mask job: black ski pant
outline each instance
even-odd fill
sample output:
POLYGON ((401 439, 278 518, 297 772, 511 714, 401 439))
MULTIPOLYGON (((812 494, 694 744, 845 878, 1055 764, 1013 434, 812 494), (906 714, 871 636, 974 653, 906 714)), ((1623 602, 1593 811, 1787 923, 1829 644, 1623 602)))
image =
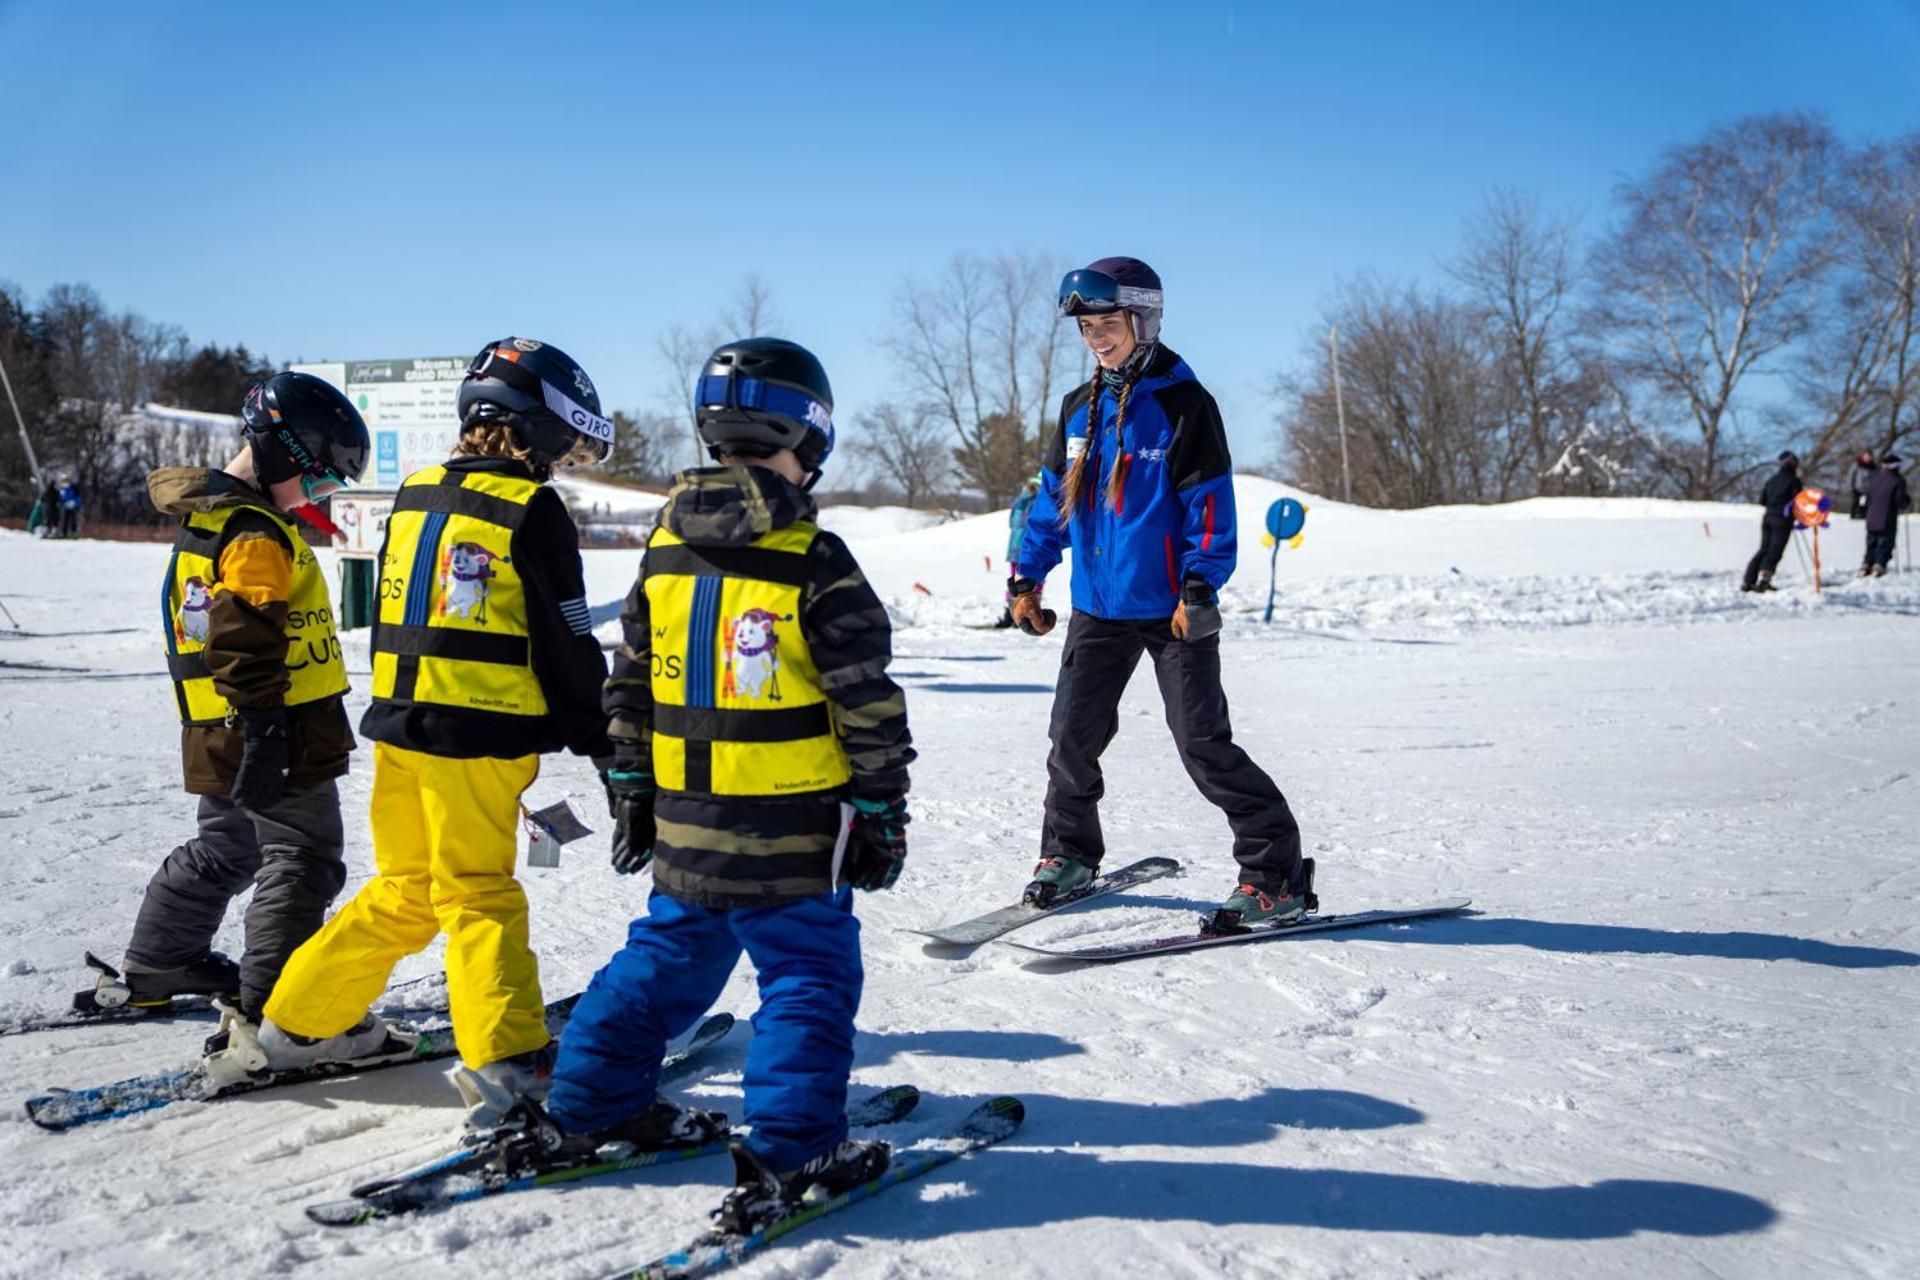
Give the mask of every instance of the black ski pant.
POLYGON ((330 780, 317 786, 291 790, 270 807, 252 811, 221 795, 199 797, 199 834, 173 851, 150 880, 125 954, 131 965, 150 970, 178 969, 207 955, 230 901, 251 885, 254 891, 245 916, 245 945, 241 965, 242 1008, 257 1018, 291 953, 321 927, 328 907, 344 885, 343 826, 336 783, 330 780))
POLYGON ((1244 881, 1270 893, 1296 887, 1301 863, 1300 833, 1286 800, 1271 779, 1233 740, 1221 675, 1219 636, 1191 643, 1174 639, 1168 620, 1114 621, 1077 611, 1071 615, 1052 712, 1047 792, 1041 844, 1042 856, 1063 856, 1097 868, 1105 852, 1097 809, 1105 788, 1099 759, 1118 731, 1118 704, 1143 652, 1151 657, 1167 720, 1183 765, 1205 798, 1224 811, 1234 836, 1234 853, 1244 881))
POLYGON ((1864 561, 1866 565, 1885 569, 1892 560, 1896 545, 1897 525, 1882 531, 1868 531, 1864 561))
POLYGON ((1793 525, 1791 521, 1766 516, 1763 520, 1761 547, 1747 564, 1743 580, 1743 588, 1752 589, 1763 574, 1770 580, 1777 568, 1792 533, 1793 525))

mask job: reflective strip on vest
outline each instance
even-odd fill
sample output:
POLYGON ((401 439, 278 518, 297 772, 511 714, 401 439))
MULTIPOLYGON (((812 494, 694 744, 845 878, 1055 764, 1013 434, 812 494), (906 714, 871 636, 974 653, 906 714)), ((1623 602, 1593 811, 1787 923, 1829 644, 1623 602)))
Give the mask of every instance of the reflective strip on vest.
POLYGON ((655 783, 662 791, 745 797, 777 797, 822 792, 845 785, 852 775, 798 617, 806 574, 805 556, 819 528, 808 522, 763 534, 745 547, 690 546, 662 526, 649 538, 644 583, 651 629, 652 761, 655 783))
POLYGON ((283 703, 291 707, 345 694, 348 684, 325 578, 313 552, 289 519, 262 506, 224 506, 184 517, 170 557, 161 592, 167 664, 182 724, 200 726, 224 723, 234 708, 217 690, 204 656, 210 631, 211 608, 219 582, 218 557, 225 546, 227 522, 244 510, 270 518, 285 537, 293 565, 288 601, 286 663, 291 681, 283 703))
POLYGON ((417 704, 521 716, 545 716, 549 705, 532 667, 527 610, 522 581, 511 559, 512 541, 540 484, 532 479, 489 472, 458 472, 436 465, 409 475, 396 496, 381 553, 378 609, 373 636, 373 693, 376 701, 417 704))

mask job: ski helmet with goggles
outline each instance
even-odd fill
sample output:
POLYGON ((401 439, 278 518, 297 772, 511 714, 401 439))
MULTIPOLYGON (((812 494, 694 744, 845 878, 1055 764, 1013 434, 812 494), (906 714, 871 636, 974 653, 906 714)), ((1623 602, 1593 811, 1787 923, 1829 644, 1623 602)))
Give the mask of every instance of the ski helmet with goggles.
POLYGON ((1160 277, 1143 261, 1126 257, 1108 257, 1066 275, 1061 282, 1058 299, 1059 314, 1066 318, 1126 311, 1131 318, 1135 340, 1144 346, 1158 340, 1163 309, 1163 293, 1160 277))
POLYGON ((370 437, 363 418, 345 394, 321 378, 306 373, 282 372, 248 389, 241 411, 243 435, 252 452, 256 476, 263 489, 298 478, 309 501, 316 501, 362 477, 370 452, 370 437))
POLYGON ((832 392, 824 367, 810 351, 795 343, 778 338, 754 337, 722 344, 708 357, 695 388, 694 407, 699 437, 713 456, 765 457, 781 449, 793 449, 803 468, 817 478, 833 448, 832 392))
POLYGON ((457 411, 463 428, 483 421, 508 424, 522 446, 530 450, 536 471, 549 472, 556 466, 589 465, 603 461, 611 454, 615 436, 614 422, 602 415, 600 398, 584 369, 558 348, 529 338, 509 337, 488 344, 471 360, 458 394, 457 411))

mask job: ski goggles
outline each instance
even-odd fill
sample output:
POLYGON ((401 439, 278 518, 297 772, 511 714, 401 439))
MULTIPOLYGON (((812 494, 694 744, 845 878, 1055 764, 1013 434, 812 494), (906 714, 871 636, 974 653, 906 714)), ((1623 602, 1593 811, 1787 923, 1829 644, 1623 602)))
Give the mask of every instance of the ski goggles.
POLYGON ((823 435, 831 445, 834 434, 830 408, 813 397, 787 387, 760 379, 728 375, 705 375, 697 381, 694 410, 731 409, 750 410, 786 418, 809 427, 823 435))
POLYGON ((1123 285, 1105 272, 1084 268, 1068 273, 1061 282, 1058 299, 1058 311, 1061 316, 1068 317, 1090 314, 1108 314, 1122 309, 1159 310, 1163 305, 1163 292, 1159 290, 1123 285))
POLYGON ((349 485, 349 481, 330 468, 324 468, 317 474, 303 474, 299 477, 303 493, 309 503, 317 503, 323 501, 349 485))

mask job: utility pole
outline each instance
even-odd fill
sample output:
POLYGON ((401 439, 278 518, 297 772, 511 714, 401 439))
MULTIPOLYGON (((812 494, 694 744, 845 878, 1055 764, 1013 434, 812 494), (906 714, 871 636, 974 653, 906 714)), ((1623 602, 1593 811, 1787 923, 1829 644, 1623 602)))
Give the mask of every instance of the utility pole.
POLYGON ((1347 431, 1345 422, 1337 339, 1337 324, 1330 328, 1329 338, 1336 400, 1336 409, 1341 441, 1343 480, 1343 501, 1352 504, 1351 479, 1347 431))
POLYGON ((13 413, 29 466, 33 485, 36 492, 44 486, 37 460, 4 365, 4 361, 0 361, 0 385, 4 385, 5 391, 13 413))

